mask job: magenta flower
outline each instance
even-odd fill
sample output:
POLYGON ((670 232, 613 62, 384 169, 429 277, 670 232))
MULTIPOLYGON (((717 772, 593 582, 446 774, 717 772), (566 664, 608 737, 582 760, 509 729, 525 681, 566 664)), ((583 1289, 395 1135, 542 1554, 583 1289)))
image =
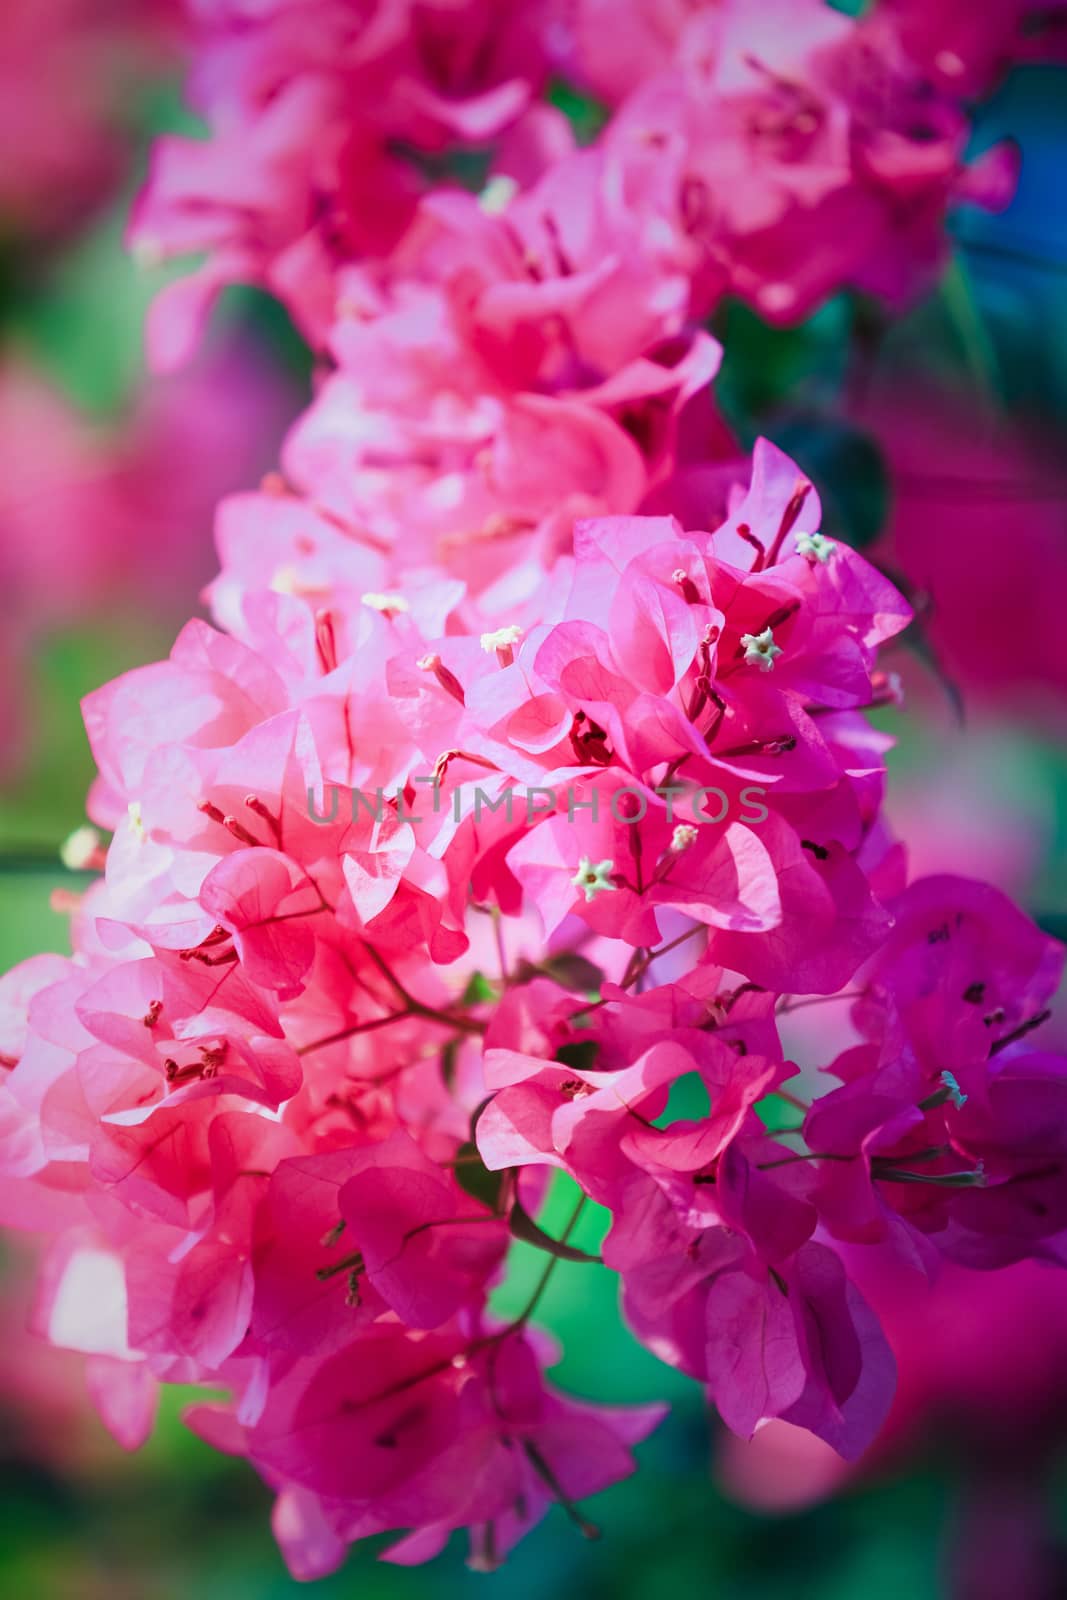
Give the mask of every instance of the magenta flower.
POLYGON ((157 362, 177 364, 223 283, 254 280, 278 292, 326 359, 313 404, 285 442, 282 473, 220 507, 212 617, 184 627, 169 656, 89 695, 83 709, 98 772, 78 859, 103 868, 73 910, 73 956, 32 960, 0 982, 0 1197, 6 1218, 49 1235, 36 1321, 48 1338, 90 1356, 95 1403, 121 1443, 144 1437, 160 1381, 226 1391, 189 1414, 204 1439, 249 1460, 276 1494, 274 1530, 298 1578, 333 1571, 354 1540, 391 1532, 390 1560, 419 1563, 465 1529, 473 1566, 491 1569, 554 1503, 590 1538, 584 1499, 625 1476, 661 1408, 594 1408, 556 1393, 543 1376, 557 1354, 536 1319, 556 1265, 618 1273, 626 1321, 652 1352, 702 1383, 727 1426, 746 1439, 771 1422, 805 1429, 852 1461, 875 1440, 892 1402, 895 1364, 866 1280, 940 1264, 1062 1263, 1067 1235, 1067 1074, 1062 1057, 1035 1048, 1060 971, 1060 950, 994 889, 944 875, 912 882, 881 814, 888 743, 864 713, 900 698, 883 659, 912 613, 883 573, 824 529, 816 487, 765 439, 743 465, 707 394, 721 352, 699 323, 727 290, 788 321, 845 284, 907 299, 941 259, 945 206, 976 184, 962 163, 970 124, 944 64, 908 52, 905 8, 882 6, 858 23, 825 6, 634 6, 635 36, 597 28, 603 7, 200 2, 206 40, 194 87, 210 138, 164 144, 133 232, 148 252, 207 249, 206 263, 158 303, 150 337, 157 362), (581 151, 539 95, 561 62, 617 105, 599 142, 581 151), (540 1283, 510 1322, 492 1302, 516 1238, 547 1257, 540 1283), (797 1008, 824 1005, 836 1020, 813 1052, 793 1047, 797 1008), (475 150, 488 159, 476 195, 432 180, 475 150), (543 1201, 556 1180, 580 1191, 570 1224, 550 1231, 543 1201), (609 1215, 600 1255, 572 1238, 587 1198, 609 1215))

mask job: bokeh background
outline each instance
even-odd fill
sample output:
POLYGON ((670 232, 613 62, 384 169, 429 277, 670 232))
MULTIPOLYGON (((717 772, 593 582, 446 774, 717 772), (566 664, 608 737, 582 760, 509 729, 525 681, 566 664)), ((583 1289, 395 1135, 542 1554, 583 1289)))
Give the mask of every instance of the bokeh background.
MULTIPOLYGON (((166 273, 123 252, 124 221, 153 136, 192 127, 180 99, 184 39, 170 0, 6 0, 0 38, 0 969, 42 949, 66 949, 64 907, 82 879, 61 863, 62 844, 80 823, 92 770, 77 708, 81 695, 119 672, 164 653, 212 570, 211 509, 221 496, 270 470, 286 426, 307 401, 309 358, 278 307, 254 293, 228 293, 197 361, 178 376, 149 380, 142 361, 143 313, 166 273)), ((1019 68, 977 117, 977 147, 1009 134, 1024 152, 1019 195, 1004 215, 954 217, 952 264, 935 294, 890 327, 873 306, 842 295, 797 329, 771 331, 741 305, 727 305, 714 324, 727 349, 717 399, 743 446, 766 432, 817 478, 837 535, 862 547, 909 591, 918 619, 891 663, 905 682, 908 709, 878 714, 893 737, 891 819, 912 842, 913 868, 986 876, 1013 894, 1049 932, 1067 932, 1067 70, 1019 68)), ((673 1399, 673 1415, 643 1448, 641 1473, 596 1503, 603 1540, 587 1545, 558 1513, 492 1578, 466 1573, 457 1544, 430 1569, 390 1569, 364 1547, 318 1593, 380 1600, 506 1592, 509 1598, 707 1593, 722 1599, 1051 1599, 1067 1594, 1067 1277, 1028 1266, 979 1277, 953 1270, 921 1301, 910 1284, 882 1294, 902 1374, 898 1401, 880 1442, 857 1470, 782 1423, 743 1446, 715 1429, 696 1387, 658 1364, 620 1329, 610 1274, 577 1266, 556 1273, 543 1309, 565 1348, 560 1381, 602 1400, 673 1399)), ((29 1260, 7 1245, 0 1261, 0 1592, 66 1600, 271 1600, 297 1592, 269 1536, 268 1495, 246 1466, 217 1456, 182 1428, 183 1393, 170 1390, 154 1439, 135 1459, 124 1456, 93 1416, 79 1363, 32 1339, 29 1260)), ((520 1306, 535 1265, 521 1259, 501 1305, 520 1306)), ((796 1049, 818 1049, 817 1022, 807 1019, 796 1049)), ((1062 1016, 1048 1045, 1067 1048, 1062 1016)))

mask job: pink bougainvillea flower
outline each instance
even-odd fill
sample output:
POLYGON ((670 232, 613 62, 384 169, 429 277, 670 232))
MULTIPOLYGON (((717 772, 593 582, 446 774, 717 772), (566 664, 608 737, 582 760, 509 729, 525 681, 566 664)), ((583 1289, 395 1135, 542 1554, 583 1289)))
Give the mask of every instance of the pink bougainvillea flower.
POLYGON ((409 224, 422 207, 416 238, 432 212, 438 251, 460 217, 468 264, 495 234, 494 286, 474 313, 484 345, 527 364, 549 353, 556 368, 599 366, 605 342, 645 337, 655 321, 706 310, 726 291, 744 296, 771 320, 795 321, 842 285, 857 285, 900 305, 928 283, 943 259, 945 210, 958 199, 998 205, 1011 196, 1015 158, 1005 150, 966 167, 970 96, 1019 54, 1056 50, 1056 36, 1035 31, 1031 6, 1010 5, 979 23, 958 20, 950 6, 922 12, 904 0, 854 20, 818 0, 764 6, 632 0, 612 26, 602 0, 491 7, 479 0, 444 7, 320 0, 311 8, 273 7, 250 18, 217 6, 199 7, 199 62, 192 89, 210 137, 162 140, 131 233, 146 257, 208 251, 196 273, 163 291, 150 323, 150 347, 160 367, 184 360, 220 287, 235 280, 265 284, 283 299, 319 349, 352 292, 345 284, 349 262, 401 261, 411 281, 409 224), (607 100, 615 113, 596 149, 578 152, 563 116, 540 97, 555 70, 607 100), (555 309, 536 336, 529 321, 555 309))
POLYGON ((195 277, 164 292, 150 328, 150 347, 161 367, 184 360, 212 298, 227 281, 261 282, 290 300, 304 328, 320 342, 334 311, 333 272, 348 255, 382 255, 401 233, 436 161, 454 151, 475 150, 517 123, 545 78, 553 4, 492 6, 485 0, 466 0, 460 5, 411 5, 405 0, 317 0, 313 6, 272 6, 247 17, 227 5, 199 6, 202 54, 192 81, 193 101, 210 126, 208 142, 169 136, 156 149, 151 182, 134 218, 134 248, 151 257, 210 250, 208 263, 195 277))
POLYGON ((1067 1259, 1067 1070, 1039 1032, 1059 973, 1059 950, 996 890, 942 875, 908 884, 905 853, 881 815, 888 745, 865 714, 899 699, 885 662, 911 611, 883 573, 824 529, 816 486, 764 439, 744 462, 707 393, 721 353, 701 324, 726 291, 787 322, 849 284, 902 303, 937 269, 947 204, 977 186, 964 164, 967 107, 893 5, 854 20, 827 6, 635 4, 609 29, 601 6, 199 1, 203 43, 193 88, 209 137, 163 144, 133 231, 148 253, 207 250, 207 261, 157 305, 150 336, 157 362, 177 364, 223 283, 253 280, 282 297, 323 358, 313 402, 283 445, 282 471, 221 506, 211 620, 188 623, 169 654, 89 696, 84 719, 100 773, 89 801, 104 869, 76 901, 71 958, 38 958, 0 985, 0 1206, 5 1219, 48 1235, 37 1323, 51 1340, 86 1354, 99 1411, 126 1445, 144 1435, 159 1382, 194 1383, 229 1395, 189 1414, 202 1438, 250 1461, 276 1495, 274 1531, 298 1578, 334 1571, 353 1541, 392 1533, 387 1559, 417 1564, 465 1529, 472 1566, 491 1569, 553 1504, 592 1537, 584 1498, 622 1479, 660 1408, 619 1411, 564 1398, 543 1377, 555 1354, 537 1321, 552 1272, 615 1271, 628 1325, 656 1356, 702 1383, 726 1425, 744 1438, 789 1426, 854 1461, 879 1434, 893 1397, 893 1358, 878 1315, 882 1274, 1067 1259), (606 130, 581 149, 541 93, 559 67, 611 102, 606 130), (516 1238, 547 1257, 534 1290, 510 1322, 492 1303, 516 1238), (580 1191, 569 1225, 555 1229, 543 1201, 561 1183, 580 1191), (599 1254, 577 1233, 587 1197, 608 1214, 599 1254))
POLYGON ((1062 1062, 1027 1048, 1058 975, 1058 951, 995 891, 945 878, 902 889, 899 862, 879 818, 885 744, 862 715, 890 695, 878 654, 908 622, 908 606, 862 558, 822 533, 815 489, 789 460, 763 441, 713 527, 619 511, 569 527, 561 550, 527 542, 521 583, 502 572, 486 590, 470 546, 402 545, 335 504, 343 474, 321 500, 282 483, 225 504, 218 533, 225 568, 210 591, 219 625, 189 624, 170 657, 90 696, 85 717, 100 770, 91 809, 115 837, 75 919, 76 957, 34 963, 5 981, 2 1163, 28 1223, 57 1233, 50 1335, 63 1343, 78 1250, 107 1265, 116 1308, 93 1346, 97 1403, 121 1439, 140 1436, 155 1383, 173 1376, 230 1387, 232 1410, 199 1409, 194 1424, 222 1447, 248 1456, 279 1493, 275 1524, 296 1572, 326 1571, 355 1537, 407 1529, 394 1560, 426 1560, 456 1527, 470 1529, 474 1564, 492 1564, 552 1500, 567 1505, 628 1471, 625 1442, 642 1431, 555 1400, 540 1382, 528 1316, 499 1328, 485 1307, 514 1233, 566 1256, 535 1219, 553 1166, 610 1212, 604 1262, 621 1276, 626 1318, 651 1349, 704 1383, 727 1423, 747 1436, 774 1417, 807 1429, 851 1459, 876 1435, 892 1395, 892 1360, 846 1255, 860 1241, 930 1271, 941 1256, 986 1265, 1063 1253, 1062 1062), (851 983, 851 1032, 809 1108, 775 1026, 799 995, 828 1002, 851 983))

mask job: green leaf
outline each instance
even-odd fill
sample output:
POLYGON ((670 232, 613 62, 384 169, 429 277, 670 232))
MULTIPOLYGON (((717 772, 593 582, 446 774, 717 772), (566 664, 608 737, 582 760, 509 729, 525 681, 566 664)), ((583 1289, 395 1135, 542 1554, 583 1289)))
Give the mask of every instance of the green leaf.
POLYGON ((769 1133, 775 1133, 788 1129, 795 1128, 802 1115, 795 1106, 791 1105, 778 1094, 772 1093, 756 1103, 754 1110, 769 1133))
POLYGON ((171 641, 167 631, 125 611, 115 611, 41 637, 23 667, 21 691, 26 698, 31 746, 15 778, 0 789, 0 853, 22 852, 50 857, 58 872, 58 849, 62 840, 85 821, 85 798, 95 770, 82 723, 80 701, 84 695, 122 673, 165 654, 171 641))
POLYGON ((508 1170, 492 1171, 485 1166, 474 1143, 468 1142, 460 1147, 457 1153, 455 1169, 456 1180, 463 1191, 494 1212, 500 1210, 503 1187, 508 1176, 508 1170))
POLYGON ((454 1084, 460 1043, 460 1039, 456 1037, 447 1041, 442 1048, 440 1056, 441 1076, 445 1087, 451 1092, 454 1084))
POLYGON ((550 84, 547 97, 550 104, 563 113, 570 123, 578 145, 589 145, 595 140, 607 122, 609 113, 606 107, 563 80, 557 79, 550 84))
POLYGON ((557 1049, 555 1060, 559 1063, 579 1072, 588 1072, 596 1070, 597 1060, 600 1046, 598 1040, 581 1040, 563 1044, 557 1049))
POLYGON ((460 1004, 465 1007, 488 1002, 495 1000, 495 990, 487 978, 481 972, 475 972, 471 977, 466 986, 461 997, 460 1004))
POLYGON ((537 976, 548 977, 570 991, 588 996, 598 994, 605 978, 601 969, 578 952, 562 952, 538 963, 522 962, 517 975, 519 981, 526 982, 537 976))
POLYGON ((509 1214, 509 1227, 513 1236, 559 1259, 586 1264, 602 1264, 601 1258, 554 1239, 542 1230, 517 1199, 513 1204, 509 1214))
POLYGON ((653 1120, 653 1126, 661 1129, 668 1128, 676 1122, 702 1122, 710 1117, 709 1091, 700 1073, 694 1070, 683 1074, 671 1084, 667 1104, 662 1113, 653 1120))
POLYGON ((771 327, 740 300, 726 299, 712 320, 712 330, 723 346, 723 362, 715 383, 716 399, 730 425, 748 449, 759 434, 768 432, 772 418, 802 401, 810 408, 830 409, 837 404, 846 376, 852 308, 847 296, 838 295, 803 322, 791 327, 771 327))
POLYGON ((817 415, 782 423, 768 431, 775 444, 792 457, 817 486, 823 509, 822 532, 862 550, 877 540, 887 521, 890 493, 889 475, 881 452, 873 438, 850 425, 817 415))

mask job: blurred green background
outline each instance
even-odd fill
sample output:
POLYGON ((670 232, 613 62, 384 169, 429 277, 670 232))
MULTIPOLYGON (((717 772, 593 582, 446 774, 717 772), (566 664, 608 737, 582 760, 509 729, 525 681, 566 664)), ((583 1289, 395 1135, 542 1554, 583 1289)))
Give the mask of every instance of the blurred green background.
MULTIPOLYGON (((978 145, 1009 131, 1025 150, 1021 193, 1004 217, 957 217, 953 264, 939 292, 890 329, 873 307, 842 295, 799 329, 773 332, 737 304, 715 318, 727 351, 718 400, 745 447, 764 431, 796 455, 822 489, 834 530, 906 580, 920 618, 898 660, 912 706, 880 716, 894 736, 892 817, 916 842, 916 863, 993 876, 1053 932, 1067 932, 1067 754, 1064 747, 1067 622, 1035 621, 1039 597, 1067 593, 1067 523, 1063 485, 1067 410, 1067 228, 1061 172, 1067 143, 1067 77, 1053 70, 1019 70, 979 118, 978 145)), ((67 226, 22 221, 0 241, 0 384, 44 384, 78 443, 71 449, 51 435, 39 475, 50 493, 69 469, 74 504, 84 476, 119 480, 118 556, 108 573, 66 582, 62 539, 34 568, 14 548, 38 515, 11 409, 0 408, 0 676, 9 713, 0 768, 0 969, 40 950, 66 948, 65 918, 51 898, 78 892, 83 879, 59 865, 59 845, 82 822, 92 766, 77 711, 81 696, 116 674, 165 652, 210 572, 210 501, 266 471, 309 389, 308 359, 279 310, 253 294, 228 294, 214 326, 195 407, 208 396, 233 453, 200 467, 198 433, 181 432, 179 403, 155 417, 141 354, 143 314, 163 275, 134 265, 122 252, 122 226, 154 133, 185 124, 167 52, 124 82, 122 174, 67 226), (174 517, 175 480, 199 477, 204 488, 167 560, 156 560, 157 520, 174 517), (248 369, 231 382, 219 374, 235 350, 248 369)), ((590 1507, 604 1538, 588 1545, 557 1511, 492 1578, 466 1573, 458 1541, 431 1569, 391 1569, 364 1546, 318 1592, 369 1600, 492 1592, 512 1597, 693 1595, 831 1600, 1067 1594, 1067 1360, 1013 1418, 984 1418, 985 1394, 939 1409, 916 1382, 887 1444, 864 1469, 831 1486, 821 1463, 796 1457, 773 1515, 726 1455, 696 1388, 643 1352, 619 1325, 614 1282, 605 1270, 561 1263, 542 1306, 566 1353, 556 1374, 564 1387, 606 1401, 671 1399, 672 1415, 640 1450, 641 1472, 590 1507), (1005 1522, 999 1551, 1023 1550, 1014 1564, 990 1568, 986 1590, 960 1569, 993 1485, 1005 1522)), ((35 1345, 23 1331, 30 1292, 24 1258, 8 1247, 0 1319, 0 1593, 75 1600, 269 1600, 296 1592, 269 1535, 269 1495, 246 1466, 216 1455, 181 1426, 182 1392, 169 1392, 154 1440, 135 1458, 125 1458, 90 1413, 77 1360, 35 1345)), ((994 1362, 1026 1364, 1031 1334, 1021 1302, 1017 1327, 991 1335, 994 1362)), ((522 1248, 500 1304, 518 1308, 538 1266, 522 1248)), ((578 1243, 595 1247, 598 1221, 588 1216, 578 1243)), ((962 1294, 947 1316, 978 1316, 962 1294)))

